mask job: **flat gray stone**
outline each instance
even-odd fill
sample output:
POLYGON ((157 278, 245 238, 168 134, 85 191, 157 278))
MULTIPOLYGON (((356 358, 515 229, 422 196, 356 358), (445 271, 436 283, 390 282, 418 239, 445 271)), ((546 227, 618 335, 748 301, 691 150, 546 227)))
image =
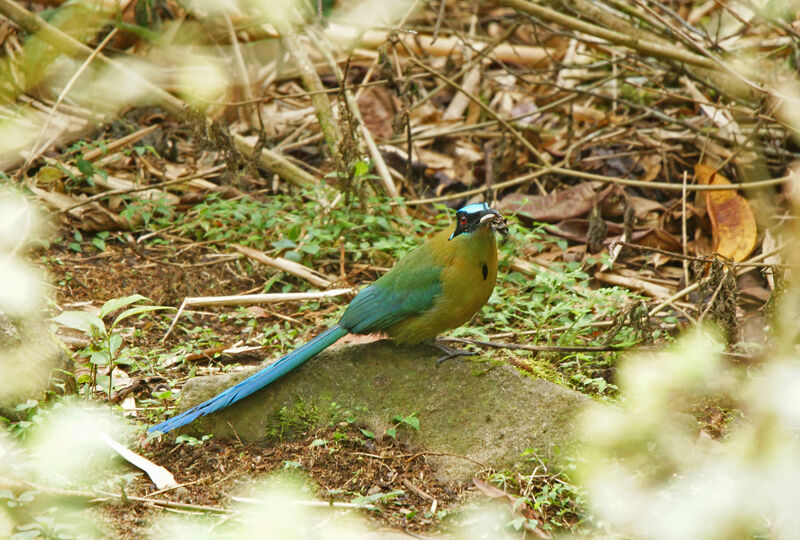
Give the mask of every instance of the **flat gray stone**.
MULTIPOLYGON (((398 426, 397 437, 417 449, 455 456, 431 456, 443 480, 467 480, 481 468, 476 462, 496 469, 513 468, 527 448, 546 456, 572 442, 576 412, 592 400, 583 395, 545 380, 528 378, 512 367, 492 361, 457 358, 435 365, 441 351, 427 345, 399 346, 385 340, 367 344, 332 347, 266 388, 219 412, 199 419, 188 427, 189 432, 197 434, 213 433, 216 438, 237 437, 248 443, 290 436, 294 426, 303 430, 352 417, 356 423, 379 436, 396 423, 391 420, 397 415, 408 416, 415 412, 420 422, 420 431, 398 426)), ((181 408, 186 409, 210 398, 255 372, 258 367, 233 374, 192 378, 184 386, 181 408)))

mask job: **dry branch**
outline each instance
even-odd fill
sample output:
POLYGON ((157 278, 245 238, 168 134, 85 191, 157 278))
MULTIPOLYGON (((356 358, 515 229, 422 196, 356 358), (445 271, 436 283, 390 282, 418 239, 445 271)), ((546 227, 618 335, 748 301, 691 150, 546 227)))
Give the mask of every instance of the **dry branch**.
POLYGON ((304 85, 309 92, 311 102, 314 107, 318 121, 329 151, 332 156, 336 156, 339 151, 339 146, 342 135, 337 123, 336 117, 327 96, 324 92, 324 87, 314 66, 309 58, 303 45, 291 28, 285 28, 282 33, 284 44, 295 61, 295 65, 298 69, 304 85))
POLYGON ((603 39, 615 44, 627 47, 653 57, 680 62, 707 69, 717 69, 717 65, 713 60, 690 52, 678 47, 668 46, 661 41, 648 40, 634 37, 580 20, 539 4, 523 0, 498 0, 498 3, 536 17, 556 23, 567 28, 603 39))
MULTIPOLYGON (((71 37, 20 6, 11 0, 0 0, 0 12, 29 33, 38 35, 59 50, 69 56, 83 60, 94 56, 94 50, 71 37)), ((100 53, 94 57, 94 61, 123 75, 131 78, 148 90, 149 96, 177 118, 186 118, 186 105, 179 99, 147 80, 138 73, 100 53)), ((258 163, 266 169, 297 185, 314 185, 318 182, 313 176, 293 164, 286 157, 263 148, 257 157, 258 163)), ((238 150, 248 156, 253 156, 255 147, 240 135, 232 134, 238 150)))
MULTIPOLYGON (((406 49, 416 55, 428 55, 440 57, 451 57, 455 59, 461 58, 464 46, 480 51, 490 46, 488 42, 452 37, 436 37, 425 34, 419 34, 395 33, 396 38, 402 45, 398 50, 406 49)), ((500 43, 492 47, 491 56, 501 62, 532 67, 539 65, 558 55, 557 51, 541 47, 504 43, 500 43)), ((325 34, 333 41, 340 43, 350 43, 355 42, 362 47, 376 49, 383 45, 390 37, 390 32, 375 30, 366 31, 359 37, 352 27, 331 23, 325 34)))
POLYGON ((239 252, 252 259, 305 280, 318 287, 327 288, 332 285, 335 279, 313 270, 301 264, 281 257, 273 258, 258 250, 234 243, 233 247, 239 252))

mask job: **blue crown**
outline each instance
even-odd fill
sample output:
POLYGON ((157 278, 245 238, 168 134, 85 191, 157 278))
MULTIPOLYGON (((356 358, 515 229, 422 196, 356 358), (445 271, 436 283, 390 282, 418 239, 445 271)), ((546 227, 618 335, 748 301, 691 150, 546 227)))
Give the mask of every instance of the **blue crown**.
POLYGON ((464 212, 469 214, 480 213, 487 211, 489 207, 487 203, 483 202, 484 203, 473 203, 463 207, 457 211, 460 212, 464 212))

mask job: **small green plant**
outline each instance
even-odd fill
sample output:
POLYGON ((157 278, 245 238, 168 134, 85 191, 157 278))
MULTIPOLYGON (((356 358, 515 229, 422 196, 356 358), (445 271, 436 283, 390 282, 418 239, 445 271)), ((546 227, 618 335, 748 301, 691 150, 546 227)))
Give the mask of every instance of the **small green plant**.
POLYGON ((86 334, 90 341, 90 345, 78 352, 79 356, 88 359, 90 371, 88 380, 79 380, 80 383, 90 383, 92 389, 99 383, 106 382, 109 398, 113 390, 111 382, 114 368, 119 365, 130 365, 133 361, 129 349, 123 347, 123 337, 118 327, 121 322, 133 316, 158 310, 175 309, 167 306, 141 305, 127 308, 115 318, 110 326, 106 327, 103 319, 109 315, 121 309, 141 301, 149 301, 149 299, 139 294, 109 300, 102 306, 98 315, 82 311, 65 311, 55 317, 54 321, 64 326, 78 330, 86 334), (108 375, 101 377, 98 373, 99 366, 108 366, 108 375))
POLYGON ((570 530, 579 533, 595 519, 588 512, 588 505, 583 490, 574 483, 570 476, 576 468, 575 460, 568 456, 562 456, 557 463, 543 459, 535 450, 526 450, 522 455, 525 464, 519 469, 513 472, 508 470, 492 473, 487 478, 489 483, 516 497, 515 512, 518 505, 524 505, 537 512, 541 517, 541 523, 518 514, 506 524, 514 530, 530 529, 559 530, 570 530))
POLYGON ((92 244, 97 250, 102 252, 106 250, 106 240, 110 234, 108 231, 101 231, 91 240, 92 244))
POLYGON ((80 231, 76 229, 73 234, 74 241, 68 244, 68 248, 76 252, 82 252, 81 242, 84 240, 80 231))
MULTIPOLYGON (((124 209, 120 212, 120 216, 130 223, 136 223, 140 220, 145 227, 153 225, 157 227, 164 227, 169 226, 170 222, 175 216, 174 208, 170 205, 166 196, 162 196, 151 198, 146 198, 134 196, 122 196, 125 205, 124 209)), ((152 243, 162 243, 166 241, 156 238, 152 243)))
POLYGON ((416 431, 420 431, 420 424, 419 420, 416 416, 417 413, 413 413, 409 416, 395 415, 392 420, 396 423, 391 427, 386 429, 385 434, 392 438, 396 438, 397 428, 401 426, 406 426, 416 431))
POLYGON ((39 406, 39 401, 33 399, 29 399, 24 403, 17 404, 14 408, 14 412, 17 413, 18 421, 12 421, 4 417, 0 417, 1 420, 8 425, 8 429, 11 434, 20 439, 24 439, 31 427, 40 424, 42 420, 41 410, 39 406))
POLYGON ((405 490, 393 490, 386 492, 380 492, 369 495, 362 496, 360 495, 354 498, 351 502, 355 504, 369 508, 372 508, 375 503, 387 504, 405 494, 405 490))
POLYGON ((175 444, 183 444, 194 447, 203 445, 207 441, 213 437, 213 435, 203 435, 201 439, 188 435, 183 434, 177 436, 175 440, 175 444))

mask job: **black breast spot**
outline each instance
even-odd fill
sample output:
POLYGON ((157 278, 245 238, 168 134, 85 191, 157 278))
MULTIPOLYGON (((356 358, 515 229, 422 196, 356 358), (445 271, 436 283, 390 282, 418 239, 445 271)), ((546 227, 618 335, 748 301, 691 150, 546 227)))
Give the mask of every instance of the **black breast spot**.
POLYGON ((483 279, 486 280, 488 276, 488 267, 486 263, 484 262, 481 267, 482 272, 483 276, 483 279))

